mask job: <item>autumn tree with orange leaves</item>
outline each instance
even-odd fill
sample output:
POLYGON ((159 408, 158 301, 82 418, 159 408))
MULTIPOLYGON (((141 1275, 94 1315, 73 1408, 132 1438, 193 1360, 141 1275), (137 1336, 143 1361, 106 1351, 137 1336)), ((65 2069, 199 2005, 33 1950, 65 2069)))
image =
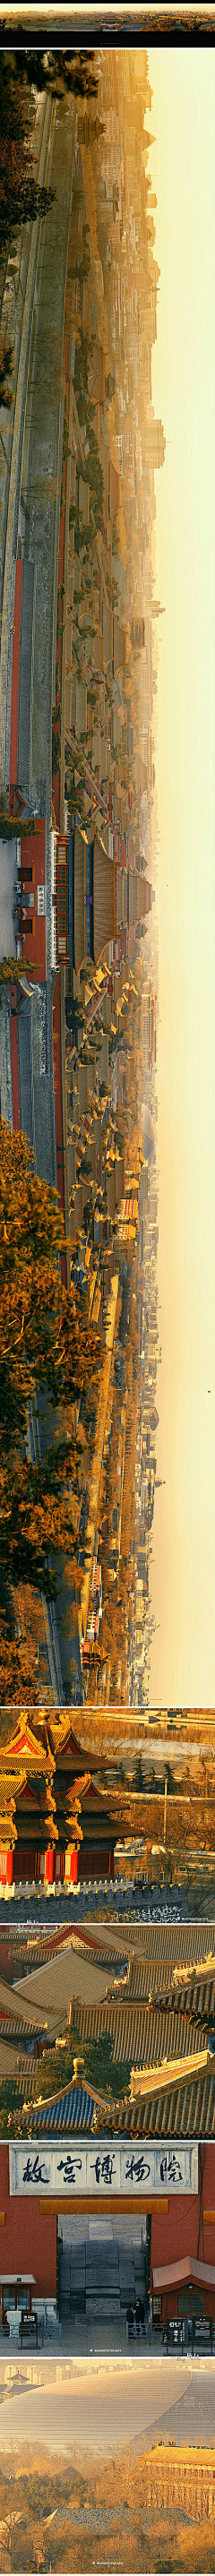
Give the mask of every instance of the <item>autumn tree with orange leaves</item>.
MULTIPOLYGON (((98 1378, 101 1348, 97 1337, 81 1319, 73 1290, 70 1297, 61 1280, 60 1257, 65 1240, 57 1194, 37 1177, 27 1139, 0 1123, 0 1689, 4 1697, 2 1652, 15 1633, 15 1597, 21 1584, 54 1599, 56 1591, 55 1557, 63 1552, 75 1557, 75 1483, 77 1479, 77 1447, 75 1431, 69 1439, 66 1433, 65 1403, 71 1407, 78 1396, 87 1426, 98 1378), (29 1423, 33 1424, 35 1434, 30 1455, 29 1423), (40 1437, 41 1413, 43 1422, 42 1458, 40 1437)), ((6 1685, 10 1689, 10 1657, 6 1685)))

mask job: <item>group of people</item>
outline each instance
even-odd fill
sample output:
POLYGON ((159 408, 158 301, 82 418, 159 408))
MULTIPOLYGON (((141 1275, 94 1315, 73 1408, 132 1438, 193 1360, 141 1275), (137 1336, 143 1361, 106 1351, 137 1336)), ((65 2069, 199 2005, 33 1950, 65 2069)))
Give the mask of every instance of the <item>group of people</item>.
POLYGON ((148 2340, 151 2341, 152 2309, 151 2295, 147 2306, 146 2315, 143 2299, 137 2298, 134 2309, 131 2305, 128 2306, 126 2314, 126 2335, 127 2343, 131 2335, 143 2336, 145 2329, 148 2333, 148 2340))

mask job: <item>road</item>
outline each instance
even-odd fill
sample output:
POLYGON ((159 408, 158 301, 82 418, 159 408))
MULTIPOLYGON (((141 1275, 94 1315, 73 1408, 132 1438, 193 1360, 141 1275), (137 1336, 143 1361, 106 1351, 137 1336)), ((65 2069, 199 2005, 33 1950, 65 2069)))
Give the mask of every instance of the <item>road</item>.
POLYGON ((178 2356, 177 2360, 136 2357, 121 2363, 106 2359, 102 2366, 97 2360, 89 2365, 40 2361, 30 2364, 30 2374, 39 2384, 26 2384, 26 2359, 17 2367, 22 2385, 11 2395, 2 2359, 0 2363, 0 2453, 22 2450, 25 2442, 40 2444, 62 2456, 73 2448, 106 2456, 132 2444, 146 2451, 161 2434, 164 2441, 174 2440, 177 2445, 207 2444, 215 2449, 215 2364, 202 2360, 191 2362, 178 2356))

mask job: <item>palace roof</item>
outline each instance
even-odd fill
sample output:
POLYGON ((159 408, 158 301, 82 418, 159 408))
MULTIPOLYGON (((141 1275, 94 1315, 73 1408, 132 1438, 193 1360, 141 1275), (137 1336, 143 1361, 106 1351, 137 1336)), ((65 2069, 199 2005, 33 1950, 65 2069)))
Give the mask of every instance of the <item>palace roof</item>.
POLYGON ((31 2135, 55 2135, 60 2133, 64 2135, 71 2132, 81 2134, 86 2131, 91 2133, 93 2124, 95 2107, 95 2098, 82 2085, 75 2085, 70 2087, 54 2101, 47 2101, 38 2106, 31 2117, 31 2135))

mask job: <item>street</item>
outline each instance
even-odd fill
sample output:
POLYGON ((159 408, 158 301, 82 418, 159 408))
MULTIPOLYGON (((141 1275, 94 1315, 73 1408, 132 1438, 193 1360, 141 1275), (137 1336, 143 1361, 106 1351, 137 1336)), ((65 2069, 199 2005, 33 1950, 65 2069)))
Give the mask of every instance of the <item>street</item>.
POLYGON ((98 2360, 88 2365, 46 2361, 27 2363, 23 2358, 17 2365, 17 2393, 13 2386, 12 2369, 15 2379, 16 2367, 0 2360, 1 2458, 5 2452, 23 2451, 24 2444, 38 2443, 62 2456, 74 2449, 108 2455, 126 2447, 131 2443, 145 2452, 157 2440, 172 2441, 182 2446, 205 2443, 215 2448, 215 2364, 202 2360, 142 2358, 139 2354, 134 2360, 127 2357, 123 2363, 106 2358, 101 2366, 98 2360))

